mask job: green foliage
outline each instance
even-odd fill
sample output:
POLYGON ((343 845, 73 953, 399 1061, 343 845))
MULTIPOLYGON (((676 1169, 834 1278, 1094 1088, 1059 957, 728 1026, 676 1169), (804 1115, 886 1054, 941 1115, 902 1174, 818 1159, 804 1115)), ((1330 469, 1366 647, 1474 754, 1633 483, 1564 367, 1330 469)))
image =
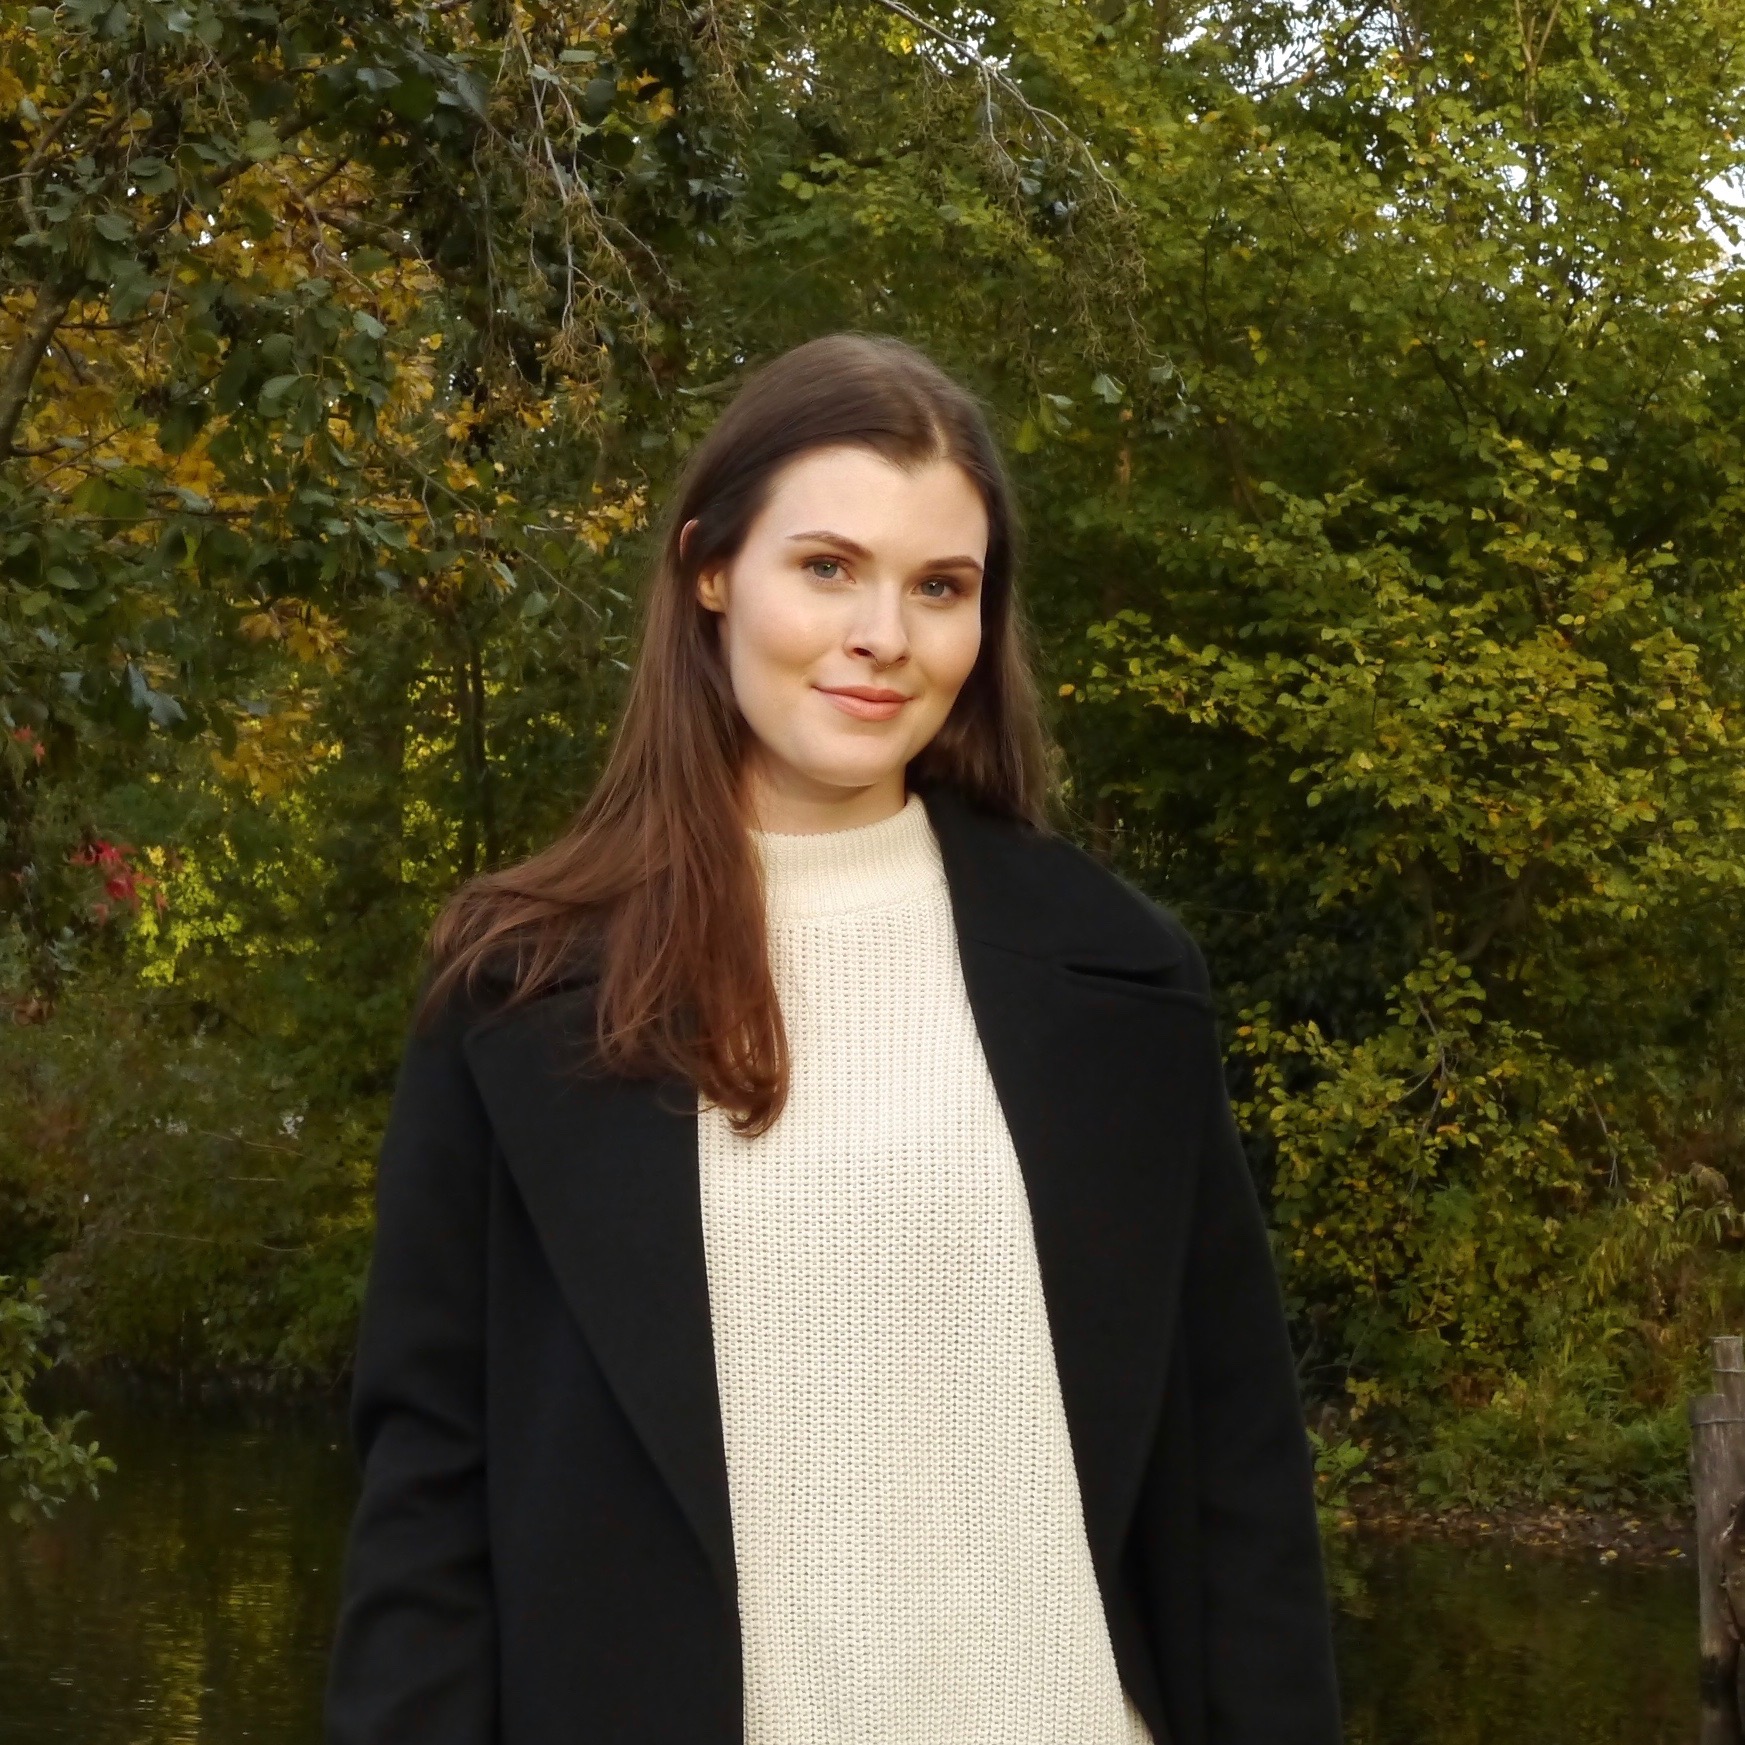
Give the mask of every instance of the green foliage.
POLYGON ((586 790, 618 698, 645 517, 748 363, 831 327, 902 332, 978 387, 1010 447, 1030 524, 1029 605, 1062 743, 1066 825, 1187 915, 1228 1000, 1233 1080, 1267 1182, 1308 1391, 1353 1449, 1394 1447, 1430 1497, 1668 1495, 1680 1463, 1675 1409, 1708 1332, 1743 1314, 1745 927, 1745 415, 1736 370, 1745 307, 1735 197, 1745 139, 1745 47, 1722 0, 1398 8, 1267 4, 913 10, 868 0, 773 9, 124 0, 102 7, 0 8, 4 293, 0 300, 0 948, 20 1070, 0 1082, 0 1266, 40 1274, 82 1357, 320 1376, 342 1362, 367 1238, 370 1162, 428 918, 454 882, 548 838, 586 790))
POLYGON ((1308 1434, 1313 1453, 1318 1517, 1324 1537, 1338 1531, 1349 1519, 1357 1487, 1373 1482, 1373 1475, 1367 1471, 1368 1453, 1363 1447, 1347 1438, 1323 1435, 1312 1430, 1308 1434))
POLYGON ((1470 969, 1444 954, 1407 976, 1388 1024, 1362 1042, 1330 1042, 1314 1020, 1280 1031, 1262 1007, 1237 1029, 1238 1049, 1253 1058, 1254 1099, 1239 1111, 1249 1126, 1269 1134, 1275 1149, 1277 1226, 1292 1285, 1322 1317, 1341 1317, 1322 1337, 1388 1378, 1391 1389, 1423 1393, 1520 1347, 1534 1299, 1533 1283, 1558 1261, 1564 1224, 1590 1201, 1589 1168, 1571 1147, 1588 1110, 1583 1087, 1538 1036, 1482 1017, 1482 993, 1470 969))
POLYGON ((1489 1508, 1509 1503, 1560 1504, 1610 1511, 1678 1508, 1686 1502, 1688 1433, 1682 1402, 1643 1411, 1622 1397, 1616 1369, 1603 1355, 1566 1365, 1548 1364, 1525 1377, 1511 1377, 1492 1399, 1457 1414, 1422 1415, 1423 1449, 1411 1464, 1418 1494, 1433 1504, 1489 1508))
POLYGON ((44 1349, 54 1327, 40 1291, 28 1284, 20 1291, 9 1289, 13 1281, 0 1275, 0 1486, 14 1493, 8 1509, 13 1520, 52 1513, 59 1503, 81 1490, 96 1496, 98 1475, 116 1470, 112 1461, 99 1453, 97 1442, 83 1443, 74 1438, 85 1413, 46 1422, 30 1405, 27 1396, 32 1381, 52 1364, 44 1349))
POLYGON ((76 1313, 79 1342, 88 1353, 114 1352, 160 1372, 196 1374, 218 1370, 310 1379, 333 1375, 346 1361, 368 1247, 370 1154, 384 1109, 381 1097, 346 1098, 328 1085, 321 1106, 310 1108, 311 1079, 294 1080, 283 1053, 187 1015, 174 995, 139 987, 132 976, 88 971, 80 980, 87 997, 16 1033, 9 1061, 16 1071, 0 1104, 0 1188, 17 1248, 33 1253, 46 1290, 76 1313))

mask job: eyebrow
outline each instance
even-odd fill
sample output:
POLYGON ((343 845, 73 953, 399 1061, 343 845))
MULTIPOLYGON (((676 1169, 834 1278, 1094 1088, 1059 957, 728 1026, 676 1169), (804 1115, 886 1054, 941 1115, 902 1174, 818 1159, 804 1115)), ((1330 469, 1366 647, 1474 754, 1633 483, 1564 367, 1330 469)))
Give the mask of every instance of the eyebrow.
MULTIPOLYGON (((857 558, 868 558, 873 554, 857 541, 828 529, 817 529, 787 535, 788 542, 801 543, 809 542, 831 544, 857 558)), ((983 568, 981 561, 969 555, 956 555, 929 560, 924 567, 935 569, 959 568, 972 570, 979 574, 983 568)))

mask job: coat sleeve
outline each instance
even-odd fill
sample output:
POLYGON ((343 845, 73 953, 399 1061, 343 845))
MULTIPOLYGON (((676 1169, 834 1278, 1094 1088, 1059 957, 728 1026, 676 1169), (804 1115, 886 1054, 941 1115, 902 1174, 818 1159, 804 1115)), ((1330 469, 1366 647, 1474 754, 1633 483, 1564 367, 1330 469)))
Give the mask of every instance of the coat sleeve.
POLYGON ((327 1698, 327 1745, 490 1745, 497 1737, 496 1641, 485 1493, 484 1368, 485 1245, 491 1131, 459 1045, 470 1014, 459 999, 411 1037, 401 1067, 378 1166, 376 1238, 361 1319, 352 1404, 352 1435, 361 1465, 361 1497, 353 1520, 327 1698))
MULTIPOLYGON (((1261 1207, 1226 1093, 1215 1036, 1209 1033, 1207 1069, 1213 1080, 1210 1114, 1202 1147, 1184 1279, 1181 1337, 1189 1399, 1200 1575, 1204 1711, 1207 1745, 1338 1745, 1341 1731, 1328 1604, 1313 1491, 1313 1472, 1282 1299, 1261 1207)), ((1203 958, 1189 946, 1198 992, 1208 988, 1203 958)))

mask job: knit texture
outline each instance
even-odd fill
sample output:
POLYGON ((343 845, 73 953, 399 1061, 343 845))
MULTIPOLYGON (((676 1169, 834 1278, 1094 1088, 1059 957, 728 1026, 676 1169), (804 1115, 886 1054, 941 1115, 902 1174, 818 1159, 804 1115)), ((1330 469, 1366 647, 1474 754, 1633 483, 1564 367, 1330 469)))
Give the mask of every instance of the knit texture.
POLYGON ((772 967, 793 1056, 789 1103, 768 1134, 742 1139, 712 1105, 699 1109, 700 1170, 706 1258, 739 1584, 747 1745, 1150 1745, 1146 1727, 1120 1686, 1089 1551, 1044 1304, 1025 1188, 968 1004, 939 850, 918 797, 874 826, 818 835, 756 835, 764 871, 772 967))

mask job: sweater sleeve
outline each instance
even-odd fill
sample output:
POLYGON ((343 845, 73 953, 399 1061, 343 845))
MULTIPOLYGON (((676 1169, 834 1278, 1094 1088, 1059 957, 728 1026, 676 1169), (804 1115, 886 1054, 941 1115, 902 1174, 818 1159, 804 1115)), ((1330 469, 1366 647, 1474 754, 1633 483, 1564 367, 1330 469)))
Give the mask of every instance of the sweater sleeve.
POLYGON ((497 1738, 496 1641, 485 1500, 484 1369, 485 1242, 491 1132, 461 1051, 467 1004, 456 1000, 407 1046, 379 1160, 376 1239, 362 1314, 352 1404, 352 1432, 362 1471, 361 1498, 353 1521, 327 1699, 327 1745, 489 1745, 497 1738))
MULTIPOLYGON (((1327 1598, 1313 1492, 1313 1473, 1283 1305, 1263 1214, 1226 1093, 1215 1035, 1207 1030, 1212 1106, 1201 1153, 1184 1283, 1182 1341, 1192 1423, 1208 1745, 1339 1745, 1340 1721, 1327 1598)), ((1200 992, 1209 991, 1203 960, 1190 944, 1190 966, 1200 992)))

